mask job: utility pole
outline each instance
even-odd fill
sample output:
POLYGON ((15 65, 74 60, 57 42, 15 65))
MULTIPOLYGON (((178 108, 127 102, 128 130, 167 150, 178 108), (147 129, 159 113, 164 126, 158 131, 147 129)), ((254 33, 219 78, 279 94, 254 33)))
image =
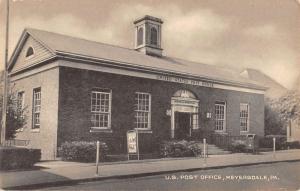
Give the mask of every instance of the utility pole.
POLYGON ((6 137, 6 118, 8 94, 8 54, 9 28, 9 0, 6 0, 6 25, 5 44, 5 51, 4 60, 3 83, 3 95, 2 112, 1 131, 1 143, 2 145, 5 141, 6 137))

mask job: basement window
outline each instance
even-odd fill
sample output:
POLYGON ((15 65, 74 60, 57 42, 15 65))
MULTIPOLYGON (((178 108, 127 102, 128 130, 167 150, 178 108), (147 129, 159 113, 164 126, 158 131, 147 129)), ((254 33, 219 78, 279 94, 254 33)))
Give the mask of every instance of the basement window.
POLYGON ((29 47, 27 50, 26 54, 26 58, 32 57, 34 55, 34 51, 32 47, 29 47))

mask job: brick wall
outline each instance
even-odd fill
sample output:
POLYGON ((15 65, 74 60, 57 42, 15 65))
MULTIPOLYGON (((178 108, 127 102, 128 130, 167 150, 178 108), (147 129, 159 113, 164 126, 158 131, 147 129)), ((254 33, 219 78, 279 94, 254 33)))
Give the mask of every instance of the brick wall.
POLYGON ((108 142, 112 150, 116 152, 126 152, 126 131, 135 127, 134 120, 134 106, 135 102, 134 98, 135 92, 144 92, 151 93, 152 99, 152 113, 151 117, 152 131, 151 139, 156 140, 157 138, 164 139, 170 138, 171 121, 171 117, 166 115, 166 110, 171 109, 171 97, 177 90, 184 89, 194 92, 200 102, 199 124, 201 129, 214 129, 214 114, 211 119, 206 119, 206 112, 210 112, 214 113, 214 105, 215 101, 225 101, 227 106, 227 111, 226 126, 227 132, 233 135, 240 135, 240 119, 239 117, 240 103, 248 103, 250 106, 250 133, 254 133, 263 136, 264 134, 264 96, 256 94, 203 87, 139 78, 85 70, 74 69, 63 67, 60 70, 59 118, 58 141, 58 145, 65 141, 72 140, 86 140, 90 141, 101 140, 108 142), (90 95, 93 87, 110 88, 112 91, 112 133, 108 133, 90 132, 90 95))

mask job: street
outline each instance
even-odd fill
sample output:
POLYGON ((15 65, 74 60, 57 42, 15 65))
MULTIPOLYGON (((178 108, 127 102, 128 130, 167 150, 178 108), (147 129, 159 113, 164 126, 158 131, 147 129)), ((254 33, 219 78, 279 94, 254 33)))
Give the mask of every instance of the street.
POLYGON ((178 173, 127 179, 116 179, 101 181, 83 183, 69 186, 55 187, 44 188, 43 190, 106 190, 104 191, 113 190, 128 190, 132 191, 135 190, 139 191, 146 190, 157 190, 166 191, 170 190, 175 191, 188 190, 192 191, 199 190, 219 190, 217 191, 226 190, 236 190, 238 191, 247 190, 263 191, 268 190, 272 191, 277 190, 300 190, 300 162, 280 162, 282 163, 265 164, 240 167, 231 167, 219 169, 202 170, 191 172, 180 172, 178 173))

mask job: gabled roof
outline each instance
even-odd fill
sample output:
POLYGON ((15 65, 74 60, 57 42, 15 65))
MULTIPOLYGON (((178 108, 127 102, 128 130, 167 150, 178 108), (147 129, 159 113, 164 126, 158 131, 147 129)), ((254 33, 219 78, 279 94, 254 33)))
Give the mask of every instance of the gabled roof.
POLYGON ((268 89, 266 92, 266 96, 270 98, 278 98, 284 94, 288 91, 287 88, 286 88, 276 81, 269 76, 260 71, 255 69, 247 68, 241 74, 251 80, 257 81, 258 82, 264 86, 269 88, 268 89))
POLYGON ((152 71, 157 71, 200 78, 211 81, 223 83, 227 83, 257 89, 263 90, 267 89, 256 82, 241 76, 238 72, 227 68, 211 65, 193 62, 181 59, 168 57, 166 56, 158 57, 150 56, 132 49, 92 41, 60 34, 29 28, 24 30, 21 39, 18 44, 16 49, 13 54, 9 64, 9 68, 12 68, 14 63, 14 59, 18 54, 18 48, 21 49, 22 45, 22 38, 24 38, 28 35, 30 35, 36 40, 37 40, 57 56, 62 56, 79 57, 83 59, 97 59, 101 65, 100 61, 116 63, 120 65, 128 65, 144 69, 149 69, 152 71))

